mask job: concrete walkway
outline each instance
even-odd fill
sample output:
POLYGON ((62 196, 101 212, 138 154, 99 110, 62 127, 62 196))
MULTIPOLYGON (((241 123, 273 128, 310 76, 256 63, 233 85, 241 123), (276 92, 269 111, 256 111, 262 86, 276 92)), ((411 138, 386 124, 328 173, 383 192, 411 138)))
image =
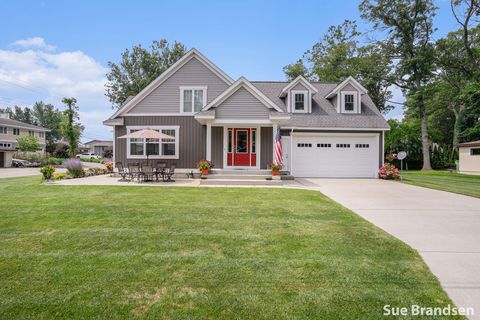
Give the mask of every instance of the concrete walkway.
POLYGON ((297 179, 307 188, 319 191, 358 214, 367 220, 403 241, 418 251, 432 271, 438 278, 442 286, 458 307, 473 307, 476 315, 469 319, 480 319, 480 199, 456 194, 408 185, 397 182, 372 179, 297 179))

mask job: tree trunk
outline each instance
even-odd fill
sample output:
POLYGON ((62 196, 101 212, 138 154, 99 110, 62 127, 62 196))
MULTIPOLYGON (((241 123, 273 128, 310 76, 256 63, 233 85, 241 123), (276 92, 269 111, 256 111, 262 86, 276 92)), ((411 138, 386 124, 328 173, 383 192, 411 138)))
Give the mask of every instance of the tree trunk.
POLYGON ((427 122, 426 112, 425 107, 423 101, 423 97, 420 102, 419 111, 420 111, 421 125, 421 131, 422 147, 423 161, 423 165, 422 170, 432 170, 430 160, 429 143, 428 139, 427 122))
POLYGON ((455 147, 459 142, 459 136, 461 129, 461 125, 463 120, 465 109, 464 105, 461 105, 458 111, 455 111, 454 109, 455 119, 453 131, 453 146, 455 147))

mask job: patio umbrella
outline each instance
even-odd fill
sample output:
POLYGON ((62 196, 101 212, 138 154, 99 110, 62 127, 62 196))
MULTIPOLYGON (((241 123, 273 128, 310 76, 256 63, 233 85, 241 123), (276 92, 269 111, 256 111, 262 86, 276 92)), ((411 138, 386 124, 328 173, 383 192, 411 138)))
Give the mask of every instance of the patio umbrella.
MULTIPOLYGON (((126 139, 131 138, 152 139, 175 139, 175 137, 171 136, 149 128, 144 129, 140 130, 118 137, 119 138, 126 139)), ((147 142, 146 145, 147 165, 148 164, 149 150, 148 146, 150 142, 147 142)))

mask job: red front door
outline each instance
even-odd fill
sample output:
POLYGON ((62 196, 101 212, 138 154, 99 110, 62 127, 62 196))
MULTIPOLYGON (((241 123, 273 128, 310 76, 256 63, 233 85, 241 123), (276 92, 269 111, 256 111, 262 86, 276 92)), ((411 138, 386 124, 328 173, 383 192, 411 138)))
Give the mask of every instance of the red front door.
POLYGON ((228 128, 228 141, 227 166, 237 166, 241 167, 250 166, 256 166, 256 128, 228 128))

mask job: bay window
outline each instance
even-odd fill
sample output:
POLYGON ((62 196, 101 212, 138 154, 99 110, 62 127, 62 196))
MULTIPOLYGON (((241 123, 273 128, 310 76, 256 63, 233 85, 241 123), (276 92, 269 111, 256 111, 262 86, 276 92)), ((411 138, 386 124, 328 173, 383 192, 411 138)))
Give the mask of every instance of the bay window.
MULTIPOLYGON (((132 138, 127 139, 127 158, 146 158, 148 153, 148 158, 161 159, 163 158, 168 159, 178 159, 179 153, 179 126, 149 126, 149 128, 163 133, 172 137, 167 139, 154 139, 132 138)), ((133 127, 127 127, 127 133, 132 133, 139 130, 144 129, 144 127, 135 126, 133 127)))

